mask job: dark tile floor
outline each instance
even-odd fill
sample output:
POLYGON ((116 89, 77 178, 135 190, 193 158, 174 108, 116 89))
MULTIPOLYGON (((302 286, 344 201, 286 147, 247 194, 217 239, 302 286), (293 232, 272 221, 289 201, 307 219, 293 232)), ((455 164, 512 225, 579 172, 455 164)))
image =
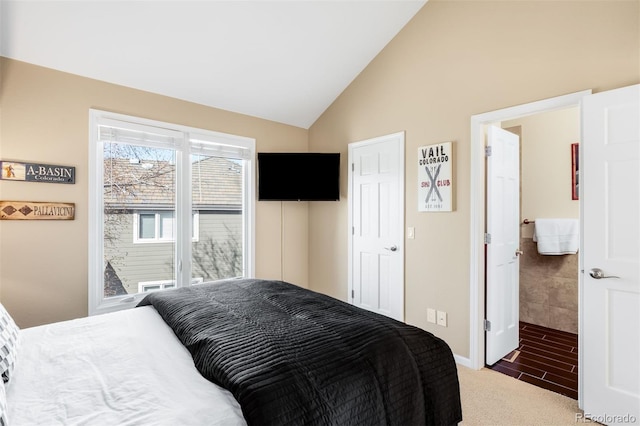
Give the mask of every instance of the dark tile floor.
POLYGON ((578 400, 578 335, 527 323, 520 322, 520 344, 518 348, 489 368, 511 376, 515 378, 578 400))

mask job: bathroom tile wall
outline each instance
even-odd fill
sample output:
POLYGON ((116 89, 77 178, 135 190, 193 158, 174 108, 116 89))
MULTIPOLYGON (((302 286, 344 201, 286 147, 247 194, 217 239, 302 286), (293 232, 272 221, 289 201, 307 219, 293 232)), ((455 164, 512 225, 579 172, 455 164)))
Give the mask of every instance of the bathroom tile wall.
POLYGON ((537 244, 530 238, 521 238, 521 249, 524 253, 520 260, 520 321, 578 334, 578 255, 561 255, 557 256, 541 255, 537 252, 537 244))

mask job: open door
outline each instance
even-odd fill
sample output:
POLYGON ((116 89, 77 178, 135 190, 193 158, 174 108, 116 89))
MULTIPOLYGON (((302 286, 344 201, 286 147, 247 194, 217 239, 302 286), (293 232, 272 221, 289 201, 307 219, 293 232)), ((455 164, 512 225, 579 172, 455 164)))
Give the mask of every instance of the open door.
POLYGON ((582 323, 581 337, 583 410, 587 416, 602 424, 640 424, 640 160, 640 85, 585 96, 583 104, 581 162, 581 196, 583 225, 582 254, 582 294, 581 307, 582 323))
POLYGON ((519 236, 520 232, 519 193, 520 189, 519 136, 494 126, 489 126, 488 131, 487 170, 487 203, 486 272, 486 351, 485 362, 490 366, 519 346, 519 236))

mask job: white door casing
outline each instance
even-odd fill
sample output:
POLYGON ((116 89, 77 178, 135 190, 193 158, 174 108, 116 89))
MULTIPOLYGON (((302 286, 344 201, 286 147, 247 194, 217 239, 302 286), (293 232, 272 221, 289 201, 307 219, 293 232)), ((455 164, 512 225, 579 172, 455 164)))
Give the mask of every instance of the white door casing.
POLYGON ((349 228, 351 232, 349 236, 349 301, 356 306, 391 317, 404 322, 404 132, 393 134, 359 142, 349 144, 349 228))
POLYGON ((583 290, 580 303, 583 321, 581 337, 583 406, 586 415, 603 424, 640 424, 640 160, 640 85, 595 94, 584 99, 582 121, 583 130, 580 165, 580 171, 583 236, 581 249, 583 270, 581 276, 583 290))
POLYGON ((486 363, 490 366, 518 347, 519 339, 519 243, 520 223, 519 202, 520 189, 519 136, 495 126, 489 126, 487 135, 489 151, 487 158, 487 249, 486 311, 488 323, 486 334, 486 363))

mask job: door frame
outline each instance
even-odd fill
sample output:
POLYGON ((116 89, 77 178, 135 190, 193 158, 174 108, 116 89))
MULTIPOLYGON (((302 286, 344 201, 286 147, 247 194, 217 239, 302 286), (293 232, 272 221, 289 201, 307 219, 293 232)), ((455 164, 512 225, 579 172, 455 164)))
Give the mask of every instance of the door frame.
MULTIPOLYGON (((405 318, 405 241, 404 234, 405 210, 405 131, 394 133, 348 144, 348 190, 350 194, 352 193, 353 178, 353 150, 359 147, 381 143, 387 141, 394 141, 399 140, 398 148, 398 156, 399 160, 398 169, 399 178, 398 183, 398 208, 401 213, 399 216, 398 230, 399 240, 397 244, 402 257, 400 264, 400 273, 402 280, 401 293, 402 307, 401 317, 403 322, 405 318)), ((348 293, 347 297, 348 303, 353 304, 354 300, 352 296, 354 288, 353 275, 353 201, 350 195, 348 198, 348 263, 347 267, 348 273, 348 293)))
MULTIPOLYGON (((591 89, 515 106, 471 116, 471 132, 470 147, 471 151, 470 168, 470 285, 470 326, 469 359, 457 358, 460 363, 470 368, 478 370, 484 367, 485 359, 484 322, 485 314, 485 260, 484 245, 486 194, 485 189, 486 168, 485 163, 485 125, 496 122, 509 120, 544 112, 562 109, 576 106, 580 107, 582 99, 592 93, 591 89)), ((582 312, 579 307, 578 332, 582 330, 582 312)), ((579 281, 579 291, 581 292, 582 280, 580 276, 579 281)), ((583 392, 579 389, 580 399, 583 392)), ((579 358, 583 352, 579 349, 579 358)), ((583 382, 579 375, 579 383, 583 382)), ((580 254, 580 266, 582 261, 580 254)))

